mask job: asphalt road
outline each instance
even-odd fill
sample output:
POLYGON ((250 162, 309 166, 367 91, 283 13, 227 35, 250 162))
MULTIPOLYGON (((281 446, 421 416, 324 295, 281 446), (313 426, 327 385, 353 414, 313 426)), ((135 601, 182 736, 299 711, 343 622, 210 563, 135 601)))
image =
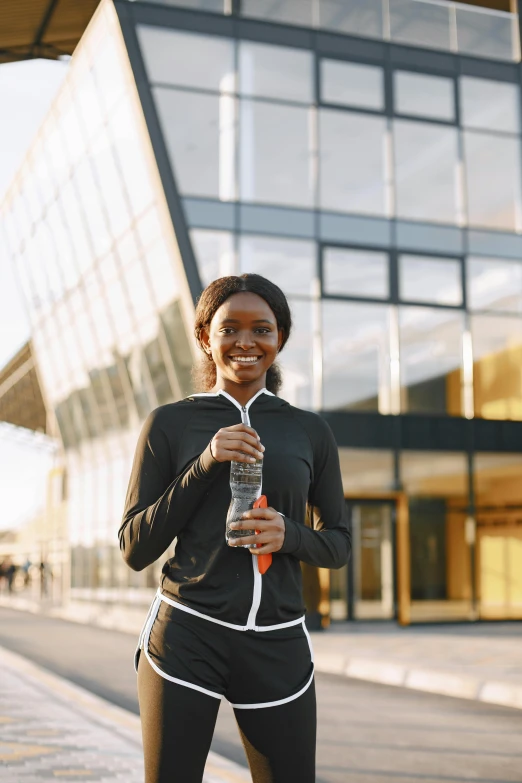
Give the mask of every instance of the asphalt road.
MULTIPOLYGON (((451 783, 501 783, 522 782, 522 711, 513 710, 319 674, 317 681, 319 713, 318 783, 451 783)), ((131 635, 0 608, 0 645, 27 657, 46 668, 131 711, 138 713, 135 678, 132 662, 135 640, 131 635)), ((213 750, 246 765, 232 710, 223 702, 213 744, 213 750)))

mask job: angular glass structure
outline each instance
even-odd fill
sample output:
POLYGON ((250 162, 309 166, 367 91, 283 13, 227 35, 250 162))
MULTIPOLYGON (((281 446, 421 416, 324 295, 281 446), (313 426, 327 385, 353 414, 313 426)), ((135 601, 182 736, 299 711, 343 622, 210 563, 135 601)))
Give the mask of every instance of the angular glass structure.
MULTIPOLYGON (((2 214, 11 257, 21 280, 31 316, 34 348, 47 407, 54 417, 63 442, 69 479, 68 512, 72 559, 72 596, 78 600, 135 600, 137 589, 146 597, 157 581, 156 565, 145 574, 131 574, 120 561, 115 538, 137 432, 148 411, 191 392, 190 367, 198 355, 191 336, 194 304, 203 287, 218 276, 258 271, 281 286, 291 305, 296 329, 280 358, 285 382, 281 395, 293 405, 316 410, 329 421, 337 438, 355 541, 353 566, 330 578, 332 618, 460 619, 491 615, 498 584, 489 583, 479 557, 482 540, 487 564, 499 556, 485 504, 502 509, 502 492, 522 506, 515 476, 522 448, 522 225, 519 36, 517 15, 431 0, 284 0, 184 0, 155 3, 104 0, 74 55, 69 76, 8 195, 2 214), (505 487, 498 479, 504 453, 510 468, 505 487), (488 609, 481 606, 481 579, 488 590, 488 609)), ((308 608, 328 615, 329 597, 323 590, 322 604, 308 608)), ((516 602, 504 610, 510 618, 519 611, 516 602)))

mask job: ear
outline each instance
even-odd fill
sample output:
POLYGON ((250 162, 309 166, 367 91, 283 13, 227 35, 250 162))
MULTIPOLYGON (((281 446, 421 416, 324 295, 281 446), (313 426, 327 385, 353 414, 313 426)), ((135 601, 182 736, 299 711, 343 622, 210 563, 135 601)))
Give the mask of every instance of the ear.
POLYGON ((200 333, 200 339, 201 345, 206 354, 210 356, 211 354, 211 350, 209 334, 207 328, 203 327, 200 333))

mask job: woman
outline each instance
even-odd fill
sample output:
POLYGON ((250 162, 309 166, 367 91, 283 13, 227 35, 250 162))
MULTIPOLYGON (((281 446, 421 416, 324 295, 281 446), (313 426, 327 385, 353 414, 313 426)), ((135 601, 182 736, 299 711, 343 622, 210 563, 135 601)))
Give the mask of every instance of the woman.
POLYGON ((315 779, 316 708, 311 647, 304 623, 300 562, 335 569, 347 563, 350 545, 337 449, 330 427, 316 414, 298 409, 275 396, 282 379, 274 361, 290 336, 291 316, 286 298, 278 287, 257 274, 219 278, 205 289, 196 309, 195 336, 205 355, 199 382, 208 391, 156 409, 147 419, 139 439, 119 537, 124 559, 137 571, 157 560, 176 538, 175 555, 163 564, 161 584, 141 634, 136 657, 147 783, 201 783, 221 698, 232 702, 254 783, 312 783, 315 779), (236 529, 257 530, 256 534, 225 542, 225 521, 230 500, 229 462, 253 462, 263 457, 263 491, 271 506, 246 512, 236 529), (262 576, 257 564, 258 555, 273 553, 272 567, 262 576), (314 508, 315 530, 304 525, 307 506, 314 508))

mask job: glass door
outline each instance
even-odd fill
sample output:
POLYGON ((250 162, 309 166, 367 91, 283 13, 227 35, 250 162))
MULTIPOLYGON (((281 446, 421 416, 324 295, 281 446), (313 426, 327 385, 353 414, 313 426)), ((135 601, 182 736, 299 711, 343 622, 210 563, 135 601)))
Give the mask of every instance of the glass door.
POLYGON ((347 503, 352 532, 352 555, 348 567, 330 572, 331 593, 330 598, 330 612, 332 621, 350 619, 390 619, 395 616, 394 551, 395 502, 383 500, 350 500, 347 503))
POLYGON ((394 617, 393 553, 392 538, 393 514, 393 504, 380 502, 376 503, 365 502, 352 504, 353 564, 353 615, 355 619, 385 619, 394 617))

